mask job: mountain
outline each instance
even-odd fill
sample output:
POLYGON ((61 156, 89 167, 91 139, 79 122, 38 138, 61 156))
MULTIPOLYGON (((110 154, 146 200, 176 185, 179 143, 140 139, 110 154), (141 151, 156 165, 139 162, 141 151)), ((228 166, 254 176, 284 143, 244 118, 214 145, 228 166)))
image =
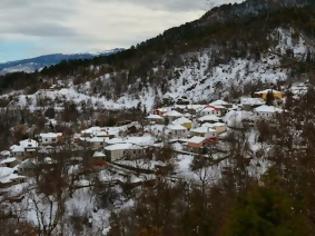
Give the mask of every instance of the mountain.
POLYGON ((315 71, 314 65, 315 57, 315 11, 314 2, 309 0, 248 0, 241 4, 225 5, 212 9, 199 19, 168 30, 154 38, 148 40, 128 49, 106 57, 100 56, 85 60, 66 61, 44 69, 39 73, 31 75, 19 74, 11 74, 0 78, 0 92, 3 94, 17 90, 24 90, 27 95, 18 94, 10 105, 35 108, 39 107, 38 97, 47 98, 46 107, 53 104, 62 106, 65 101, 75 103, 79 106, 90 106, 94 109, 123 109, 136 107, 149 109, 161 103, 171 103, 187 98, 194 102, 210 101, 217 98, 234 99, 243 95, 249 95, 258 88, 267 88, 302 79, 308 79, 315 84, 313 75, 315 71), (59 88, 48 92, 44 89, 49 87, 59 88), (47 101, 59 101, 58 105, 47 101))
POLYGON ((247 17, 255 17, 264 14, 269 14, 284 8, 301 8, 315 3, 313 0, 249 0, 243 2, 239 4, 231 4, 215 8, 211 11, 207 12, 200 20, 199 22, 203 24, 208 24, 221 22, 226 22, 237 19, 247 17))
POLYGON ((49 67, 53 65, 55 65, 63 61, 80 60, 84 60, 91 59, 97 56, 107 56, 121 51, 124 49, 120 49, 116 49, 110 50, 94 54, 90 53, 70 54, 53 54, 45 55, 33 58, 14 61, 3 63, 0 64, 0 74, 5 74, 15 72, 22 72, 31 73, 41 69, 45 67, 49 67))

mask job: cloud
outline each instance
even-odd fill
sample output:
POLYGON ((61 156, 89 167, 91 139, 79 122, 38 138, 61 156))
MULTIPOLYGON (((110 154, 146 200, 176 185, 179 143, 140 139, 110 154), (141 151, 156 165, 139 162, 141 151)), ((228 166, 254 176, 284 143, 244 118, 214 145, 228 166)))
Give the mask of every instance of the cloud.
MULTIPOLYGON (((40 55, 46 53, 63 52, 67 53, 74 52, 82 52, 92 50, 101 50, 110 49, 116 47, 128 47, 136 43, 156 35, 171 27, 179 25, 189 21, 195 20, 205 13, 208 8, 222 3, 240 1, 239 0, 134 0, 28 0, 0 0, 0 51, 5 51, 6 55, 2 54, 0 60, 6 60, 2 58, 13 59, 9 52, 10 51, 7 45, 12 45, 8 42, 14 41, 15 45, 19 42, 24 45, 28 43, 27 52, 31 56, 40 55)), ((25 56, 25 52, 21 51, 21 55, 25 56)))
POLYGON ((157 1, 143 0, 92 0, 103 3, 107 3, 111 2, 117 4, 125 3, 144 6, 145 7, 154 10, 178 11, 187 11, 204 10, 207 6, 207 1, 205 0, 161 0, 157 1))

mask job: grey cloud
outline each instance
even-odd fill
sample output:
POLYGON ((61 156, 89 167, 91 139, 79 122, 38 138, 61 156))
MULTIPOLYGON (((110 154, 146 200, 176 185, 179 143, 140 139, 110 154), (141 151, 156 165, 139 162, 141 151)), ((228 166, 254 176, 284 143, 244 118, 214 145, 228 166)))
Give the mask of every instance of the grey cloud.
MULTIPOLYGON (((31 37, 36 36, 47 37, 68 36, 76 34, 75 30, 64 25, 64 21, 71 16, 75 15, 75 11, 68 5, 59 0, 52 1, 44 0, 0 0, 0 39, 7 35, 17 34, 31 37)), ((73 3, 73 0, 67 0, 68 3, 73 3)))
POLYGON ((94 1, 106 3, 110 2, 115 3, 119 6, 119 4, 126 3, 137 5, 145 6, 146 7, 155 10, 159 10, 180 11, 188 11, 203 10, 207 7, 208 1, 206 0, 157 0, 159 1, 153 0, 102 0, 92 0, 94 1))
POLYGON ((26 7, 34 3, 32 1, 18 0, 1 0, 0 3, 0 8, 2 9, 6 9, 20 7, 26 7))
POLYGON ((30 25, 26 23, 21 23, 21 24, 8 27, 6 27, 0 28, 0 35, 1 33, 8 34, 18 34, 31 36, 44 37, 62 37, 77 36, 78 34, 74 29, 59 24, 53 23, 46 23, 34 24, 30 25))
POLYGON ((243 0, 91 0, 94 1, 106 3, 110 2, 115 3, 119 6, 119 4, 123 3, 127 3, 137 5, 141 5, 154 10, 178 11, 189 11, 204 10, 208 10, 215 6, 217 6, 223 4, 238 2, 245 1, 243 0))

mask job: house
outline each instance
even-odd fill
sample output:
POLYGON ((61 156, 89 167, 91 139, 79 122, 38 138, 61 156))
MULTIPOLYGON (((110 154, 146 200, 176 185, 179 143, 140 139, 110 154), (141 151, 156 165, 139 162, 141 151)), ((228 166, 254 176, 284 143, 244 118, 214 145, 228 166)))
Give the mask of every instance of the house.
POLYGON ((172 110, 167 112, 162 116, 166 118, 167 118, 169 122, 172 122, 177 119, 184 116, 183 114, 175 110, 172 110))
POLYGON ((164 118, 162 116, 154 114, 151 114, 146 117, 146 118, 150 123, 151 124, 163 124, 164 122, 164 118))
POLYGON ((204 127, 199 127, 191 130, 190 132, 192 136, 197 136, 209 138, 214 137, 216 137, 216 130, 208 127, 206 127, 202 126, 204 127))
POLYGON ((12 155, 12 156, 19 157, 23 156, 24 152, 24 148, 19 145, 13 145, 10 147, 10 151, 12 155))
POLYGON ((254 109, 255 115, 260 118, 264 118, 266 119, 274 117, 275 115, 283 112, 283 110, 274 106, 271 106, 263 105, 254 109))
POLYGON ((99 131, 100 133, 102 129, 100 128, 102 127, 94 126, 96 127, 91 127, 87 129, 81 131, 81 136, 84 137, 94 137, 96 136, 99 131))
POLYGON ((25 139, 27 140, 23 140, 19 142, 19 145, 24 148, 24 151, 27 152, 31 153, 32 152, 36 152, 38 149, 39 145, 37 141, 32 139, 25 139))
MULTIPOLYGON (((86 170, 94 171, 98 171, 103 170, 109 167, 108 162, 107 158, 106 160, 106 156, 104 153, 105 156, 101 155, 98 155, 94 157, 94 154, 92 159, 91 157, 87 162, 85 166, 86 170)), ((74 171, 76 171, 75 169, 74 171)))
POLYGON ((18 165, 17 170, 18 168, 18 173, 28 176, 32 176, 34 173, 37 167, 37 162, 35 160, 31 159, 27 159, 25 160, 18 165))
POLYGON ((12 186, 23 182, 25 178, 25 177, 17 175, 15 170, 12 168, 4 167, 0 167, 0 188, 7 188, 12 186))
POLYGON ((91 137, 93 138, 87 137, 88 138, 81 137, 80 140, 83 144, 89 146, 90 148, 97 149, 101 148, 105 146, 105 142, 109 139, 108 138, 98 137, 91 137))
POLYGON ((197 104, 190 104, 185 106, 185 110, 184 111, 191 115, 195 115, 201 111, 201 110, 205 108, 205 105, 197 104))
POLYGON ((228 110, 232 108, 233 104, 231 104, 225 101, 221 100, 217 100, 212 102, 208 105, 213 107, 216 108, 219 112, 218 116, 219 115, 221 116, 225 115, 228 111, 228 110))
POLYGON ((305 83, 301 82, 303 83, 299 82, 301 83, 295 83, 291 86, 290 91, 291 91, 293 95, 298 96, 303 96, 307 94, 308 90, 308 86, 305 83))
POLYGON ((51 133, 40 133, 39 136, 39 140, 42 145, 49 145, 56 144, 62 141, 62 138, 63 134, 61 133, 55 133, 49 132, 51 133))
POLYGON ((157 108, 154 112, 154 114, 161 116, 164 116, 165 113, 168 112, 169 108, 165 107, 161 108, 157 108))
POLYGON ((283 92, 271 89, 267 89, 265 90, 259 91, 254 93, 255 95, 256 96, 261 98, 266 101, 267 100, 267 96, 270 92, 271 94, 272 92, 274 99, 279 100, 283 100, 281 99, 285 98, 285 93, 283 93, 283 92))
POLYGON ((97 127, 99 126, 91 127, 89 128, 81 131, 81 137, 94 137, 109 138, 113 138, 118 136, 120 132, 127 131, 130 126, 131 128, 133 124, 131 124, 127 126, 117 127, 97 127))
POLYGON ((209 105, 208 105, 203 109, 199 112, 200 117, 201 116, 214 115, 219 115, 221 114, 219 109, 213 106, 209 105))
POLYGON ((205 115, 207 116, 203 116, 199 118, 198 117, 198 122, 202 124, 203 123, 215 123, 221 121, 221 120, 218 116, 214 115, 205 115))
POLYGON ((177 139, 186 137, 188 135, 188 131, 186 127, 180 125, 176 125, 172 124, 167 126, 167 133, 169 137, 170 138, 177 139))
POLYGON ((217 122, 215 123, 205 123, 201 126, 203 127, 207 127, 215 130, 216 131, 216 135, 219 135, 225 132, 226 130, 226 124, 221 122, 217 122))
POLYGON ((6 150, 2 151, 0 153, 0 158, 7 158, 11 156, 11 155, 10 151, 6 150))
POLYGON ((232 105, 227 102, 222 100, 217 100, 212 102, 209 104, 213 106, 217 107, 215 106, 222 107, 228 108, 232 105))
POLYGON ((124 143, 122 144, 116 144, 105 147, 105 154, 109 157, 111 161, 114 161, 122 159, 131 159, 139 157, 145 154, 146 148, 129 143, 124 143))
POLYGON ((19 142, 19 145, 13 145, 10 147, 10 151, 12 155, 12 156, 17 157, 21 157, 26 154, 28 153, 32 153, 37 151, 39 147, 38 141, 30 139, 26 139, 19 142))
POLYGON ((7 167, 12 168, 16 166, 19 162, 15 157, 10 157, 12 158, 8 158, 0 161, 0 166, 5 167, 7 167))
POLYGON ((130 136, 122 138, 116 138, 110 139, 105 142, 108 145, 112 145, 116 144, 129 143, 140 146, 150 146, 154 145, 155 141, 155 137, 150 135, 145 135, 141 136, 130 136))
POLYGON ((242 97, 240 101, 241 108, 244 110, 249 111, 257 107, 261 106, 265 104, 265 101, 261 98, 242 97))
POLYGON ((93 158, 98 158, 105 159, 106 158, 106 154, 104 152, 100 151, 96 151, 95 153, 94 151, 93 158))
POLYGON ((200 149, 204 147, 204 146, 207 142, 207 138, 198 136, 193 136, 195 137, 190 138, 187 143, 187 147, 190 149, 200 149))
POLYGON ((188 129, 188 130, 192 128, 193 124, 193 122, 187 118, 186 117, 182 117, 180 118, 179 118, 173 121, 172 124, 176 125, 180 125, 188 129))

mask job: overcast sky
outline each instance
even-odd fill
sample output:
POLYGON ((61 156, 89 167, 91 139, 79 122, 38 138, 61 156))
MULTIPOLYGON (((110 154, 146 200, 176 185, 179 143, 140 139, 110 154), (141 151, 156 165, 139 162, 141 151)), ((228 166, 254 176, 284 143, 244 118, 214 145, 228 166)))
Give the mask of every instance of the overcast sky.
POLYGON ((0 0, 0 62, 31 57, 51 53, 66 53, 93 52, 106 50, 120 47, 125 48, 161 33, 168 28, 175 26, 197 19, 201 16, 209 9, 214 6, 232 2, 240 2, 243 0, 0 0))

